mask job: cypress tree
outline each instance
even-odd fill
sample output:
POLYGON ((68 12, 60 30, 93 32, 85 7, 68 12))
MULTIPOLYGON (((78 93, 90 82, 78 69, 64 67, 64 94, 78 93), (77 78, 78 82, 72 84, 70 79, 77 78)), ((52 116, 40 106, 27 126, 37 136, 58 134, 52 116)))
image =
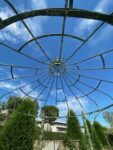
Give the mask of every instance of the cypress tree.
POLYGON ((68 139, 73 140, 78 140, 79 142, 79 146, 80 150, 86 150, 86 144, 84 142, 84 137, 82 132, 81 129, 78 119, 75 113, 71 110, 68 112, 67 125, 67 135, 68 139))
POLYGON ((37 113, 37 103, 36 103, 31 100, 27 98, 25 100, 24 98, 22 102, 18 107, 11 115, 10 119, 5 125, 0 135, 0 150, 33 150, 33 148, 35 137, 36 125, 35 120, 35 116, 37 113))
POLYGON ((104 132, 104 128, 99 122, 95 121, 93 124, 93 126, 99 139, 103 145, 108 145, 104 132))
POLYGON ((95 130, 91 124, 89 120, 86 119, 87 127, 88 125, 89 132, 91 136, 91 138, 93 145, 94 150, 102 150, 102 146, 101 142, 98 137, 95 131, 95 130))

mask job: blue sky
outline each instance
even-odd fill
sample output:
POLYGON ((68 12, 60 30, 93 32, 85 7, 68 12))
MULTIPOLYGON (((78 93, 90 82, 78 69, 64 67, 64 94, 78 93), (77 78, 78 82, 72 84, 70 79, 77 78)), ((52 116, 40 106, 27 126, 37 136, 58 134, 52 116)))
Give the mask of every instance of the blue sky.
MULTIPOLYGON (((66 63, 67 71, 70 71, 65 76, 68 84, 74 83, 79 77, 78 74, 81 74, 80 81, 75 84, 75 86, 71 86, 71 91, 67 86, 64 79, 62 78, 67 101, 68 101, 69 108, 73 109, 78 115, 81 111, 81 108, 77 100, 83 105, 85 111, 88 112, 93 111, 99 108, 102 108, 108 105, 112 104, 113 90, 113 84, 105 82, 103 82, 99 85, 98 90, 93 92, 87 96, 82 96, 89 93, 99 84, 99 79, 110 80, 108 81, 113 81, 113 73, 112 69, 102 70, 86 70, 84 69, 98 68, 102 68, 103 65, 101 57, 96 57, 83 62, 78 64, 78 67, 82 70, 77 70, 77 66, 74 65, 68 66, 69 65, 80 61, 113 48, 113 28, 110 24, 105 23, 100 29, 79 51, 66 63), (98 80, 84 77, 87 76, 98 79, 98 80), (98 108, 95 104, 92 100, 93 100, 98 104, 98 108), (82 92, 81 94, 80 89, 82 92)), ((52 80, 48 83, 50 76, 49 70, 45 64, 42 64, 32 59, 25 57, 23 54, 28 55, 34 59, 46 62, 47 64, 51 63, 47 59, 43 53, 33 40, 21 50, 22 54, 5 47, 0 44, 0 64, 7 64, 17 66, 32 67, 32 68, 13 67, 13 74, 16 79, 10 80, 3 80, 6 79, 11 79, 10 68, 9 66, 0 65, 0 90, 1 102, 7 101, 8 97, 12 95, 18 95, 24 97, 23 91, 27 93, 32 97, 36 98, 40 100, 47 100, 46 105, 57 105, 60 111, 60 116, 66 116, 67 112, 67 106, 65 102, 65 96, 63 92, 60 77, 56 78, 52 77, 52 80), (38 79, 41 83, 46 77, 47 79, 43 84, 49 88, 45 88, 44 92, 40 95, 41 91, 43 91, 43 87, 36 80, 38 79), (57 100, 62 102, 55 102, 56 98, 56 83, 58 81, 57 100), (14 91, 4 96, 3 95, 8 92, 12 91, 13 89, 14 91), (21 76, 26 76, 28 77, 17 78, 21 76), (51 89, 52 82, 53 80, 53 85, 51 89), (22 92, 19 88, 22 87, 22 92)), ((28 26, 31 30, 35 37, 40 37, 47 34, 56 34, 54 33, 62 34, 62 29, 63 17, 43 17, 39 16, 41 17, 37 17, 26 19, 25 21, 28 26)), ((5 28, 0 31, 0 41, 4 43, 9 45, 17 50, 27 41, 28 41, 32 38, 22 23, 18 22, 11 25, 5 28)), ((85 40, 90 34, 101 22, 92 20, 76 18, 71 18, 67 17, 66 20, 65 30, 65 34, 67 34, 79 37, 85 40)), ((19 13, 23 12, 37 9, 54 8, 64 8, 65 0, 59 0, 55 1, 51 0, 11 0, 11 2, 15 7, 19 13)), ((110 14, 112 13, 113 5, 113 0, 97 0, 93 1, 87 0, 74 0, 74 8, 83 9, 105 13, 110 14)), ((53 60, 59 57, 59 53, 61 44, 61 36, 49 36, 51 37, 42 38, 38 39, 38 41, 49 57, 53 60)), ((82 44, 82 41, 70 37, 64 36, 64 42, 62 52, 62 58, 64 62, 74 51, 78 47, 82 44)), ((0 0, 0 18, 5 19, 11 16, 16 15, 14 13, 4 0, 0 0)), ((111 53, 104 54, 103 57, 105 61, 105 67, 108 68, 113 67, 112 59, 113 57, 113 52, 109 52, 111 53)), ((96 119, 106 126, 107 124, 101 115, 96 119)), ((43 101, 39 101, 40 108, 46 103, 43 101)), ((92 118, 95 116, 93 114, 92 118)))

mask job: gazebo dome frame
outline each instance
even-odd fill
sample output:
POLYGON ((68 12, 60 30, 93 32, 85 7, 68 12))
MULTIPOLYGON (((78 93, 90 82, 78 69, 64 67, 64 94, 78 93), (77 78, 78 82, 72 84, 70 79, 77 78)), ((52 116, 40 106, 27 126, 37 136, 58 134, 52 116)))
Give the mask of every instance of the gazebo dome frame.
MULTIPOLYGON (((112 14, 110 15, 97 12, 87 11, 88 10, 74 9, 73 7, 73 3, 70 4, 68 3, 73 1, 67 0, 65 2, 65 8, 53 8, 37 10, 29 11, 30 12, 18 13, 18 12, 11 2, 7 1, 9 0, 4 0, 14 12, 15 16, 10 17, 4 20, 0 19, 0 28, 1 30, 10 25, 19 21, 21 21, 29 33, 32 37, 32 39, 24 43, 18 50, 2 42, 0 42, 0 44, 19 54, 20 54, 36 62, 50 66, 50 64, 51 58, 50 58, 42 47, 38 40, 41 39, 48 37, 61 37, 61 44, 59 58, 58 56, 59 61, 62 60, 62 53, 63 43, 64 37, 67 37, 81 41, 82 43, 67 59, 63 60, 63 64, 61 61, 62 66, 67 66, 66 62, 72 58, 89 40, 104 24, 105 23, 109 23, 107 24, 113 25, 113 16, 112 14), (28 26, 27 25, 24 20, 32 17, 36 17, 37 16, 59 16, 63 17, 63 22, 62 33, 54 33, 35 37, 28 26), (93 32, 85 39, 81 38, 82 37, 74 36, 69 34, 65 34, 65 29, 66 17, 81 18, 88 19, 92 19, 101 21, 101 22, 93 32), (35 42, 47 59, 47 61, 38 60, 22 52, 23 48, 33 41, 35 42)), ((111 83, 113 84, 113 81, 106 80, 83 75, 81 74, 76 75, 78 76, 75 82, 68 84, 65 78, 64 76, 63 78, 63 73, 61 73, 59 77, 62 87, 63 92, 65 96, 65 101, 67 104, 67 108, 69 109, 68 103, 64 89, 63 82, 62 80, 64 80, 70 90, 72 94, 78 102, 80 105, 82 109, 83 107, 79 100, 78 99, 86 96, 92 101, 98 106, 94 99, 92 99, 89 95, 95 91, 97 91, 113 100, 112 96, 98 89, 98 88, 102 82, 111 83), (82 77, 89 79, 92 79, 98 81, 98 83, 95 88, 90 85, 81 82, 80 79, 82 77), (92 91, 86 94, 85 94, 83 90, 79 89, 76 85, 77 82, 80 82, 90 88, 92 88, 92 91), (74 95, 73 91, 71 90, 70 86, 75 86, 75 88, 79 90, 84 95, 78 97, 74 95)), ((50 87, 46 84, 45 86, 44 81, 43 81, 37 78, 37 80, 33 81, 22 86, 2 95, 0 99, 7 95, 12 93, 16 90, 20 89, 25 95, 39 101, 44 101, 45 105, 47 104, 47 101, 51 91, 53 82, 54 82, 55 78, 59 78, 55 76, 57 75, 53 75, 53 79, 50 87), (50 88, 47 98, 44 100, 32 97, 28 94, 32 92, 26 93, 22 88, 34 82, 38 82, 43 88, 50 88)), ((112 67, 106 67, 106 65, 104 55, 113 51, 113 49, 109 49, 111 50, 104 51, 86 59, 81 60, 69 65, 74 65, 76 69, 74 70, 81 70, 78 65, 79 64, 88 60, 90 60, 99 57, 100 60, 102 64, 102 68, 96 69, 98 70, 113 69, 112 67)), ((7 64, 0 64, 0 66, 6 66, 10 67, 10 70, 11 78, 3 80, 0 80, 0 81, 11 80, 21 78, 29 77, 30 76, 15 77, 13 71, 14 68, 24 68, 31 69, 35 70, 35 74, 32 76, 38 75, 39 68, 37 66, 36 68, 32 67, 19 66, 7 64)), ((113 107, 113 104, 110 105, 105 107, 91 112, 86 112, 86 114, 91 114, 101 112, 111 107, 113 107)), ((48 81, 48 83, 51 79, 51 75, 48 81)), ((34 87, 38 89, 38 86, 34 87)), ((95 69, 89 69, 92 70, 97 70, 95 69)), ((53 73, 55 71, 50 71, 53 73)), ((56 91, 57 89, 57 84, 56 86, 56 91)), ((56 68, 57 68, 55 64, 54 64, 56 68)), ((65 68, 64 70, 63 70, 65 73, 65 68)))

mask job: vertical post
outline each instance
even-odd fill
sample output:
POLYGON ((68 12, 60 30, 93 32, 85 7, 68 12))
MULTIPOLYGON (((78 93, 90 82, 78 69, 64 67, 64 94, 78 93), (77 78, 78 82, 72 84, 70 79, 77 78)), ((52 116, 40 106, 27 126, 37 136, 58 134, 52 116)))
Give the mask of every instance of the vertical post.
POLYGON ((72 9, 73 7, 73 0, 70 0, 69 4, 69 8, 72 9))
POLYGON ((87 124, 85 115, 82 111, 82 116, 84 124, 84 127, 87 135, 89 147, 89 150, 93 150, 93 146, 91 138, 87 124))
POLYGON ((42 121, 41 128, 41 132, 39 145, 39 150, 42 150, 43 146, 43 139, 44 129, 45 117, 43 111, 41 115, 42 121))
POLYGON ((110 149, 111 150, 113 150, 108 139, 106 135, 105 136, 106 140, 110 149))
POLYGON ((2 23, 2 19, 0 17, 0 23, 2 23))
POLYGON ((54 145, 54 150, 55 150, 55 140, 53 141, 54 143, 53 142, 54 145))
POLYGON ((68 8, 69 4, 69 0, 65 0, 65 8, 68 8))
POLYGON ((65 0, 65 8, 69 8, 72 9, 73 8, 73 4, 74 0, 65 0))

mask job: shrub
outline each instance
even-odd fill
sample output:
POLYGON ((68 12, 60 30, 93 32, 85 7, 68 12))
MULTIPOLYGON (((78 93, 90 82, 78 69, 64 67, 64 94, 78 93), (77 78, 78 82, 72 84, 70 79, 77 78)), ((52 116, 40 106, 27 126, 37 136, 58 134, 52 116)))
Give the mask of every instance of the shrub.
POLYGON ((60 133, 56 132, 52 133, 54 132, 44 132, 44 134, 43 139, 46 140, 64 140, 66 135, 65 133, 60 133))
POLYGON ((37 108, 36 103, 35 103, 31 100, 27 98, 25 100, 24 98, 22 102, 15 111, 11 114, 10 119, 5 125, 2 131, 1 130, 0 139, 0 150, 33 150, 34 141, 35 137, 36 125, 35 120, 35 116, 37 112, 37 108))

